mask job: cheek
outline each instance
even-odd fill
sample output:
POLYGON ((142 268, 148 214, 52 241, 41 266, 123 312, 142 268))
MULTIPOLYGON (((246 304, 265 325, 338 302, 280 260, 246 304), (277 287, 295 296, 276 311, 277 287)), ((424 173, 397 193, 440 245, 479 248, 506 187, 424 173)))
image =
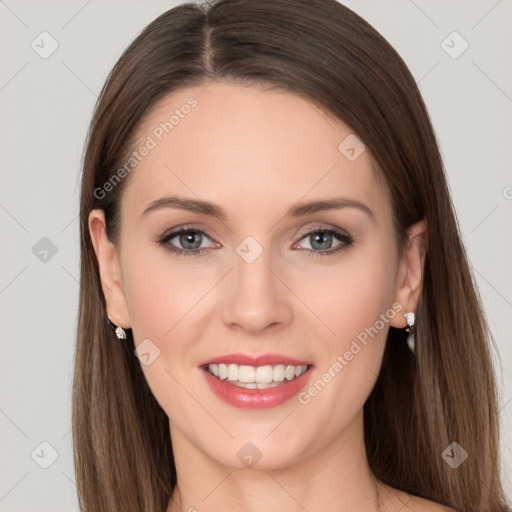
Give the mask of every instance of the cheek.
MULTIPOLYGON (((189 263, 186 259, 180 260, 163 249, 157 248, 145 241, 131 247, 125 246, 125 252, 122 258, 123 272, 123 285, 132 327, 135 345, 151 342, 148 346, 158 355, 150 365, 141 365, 147 381, 155 397, 165 411, 193 411, 197 406, 183 390, 181 386, 186 382, 188 391, 196 393, 197 377, 195 342, 201 338, 201 325, 197 318, 204 313, 205 296, 218 280, 218 276, 212 274, 207 265, 189 263)), ((180 421, 186 421, 185 415, 180 421)))
POLYGON ((382 326, 381 315, 391 316, 395 311, 389 311, 392 306, 394 290, 394 261, 391 257, 382 259, 380 251, 372 251, 355 253, 338 265, 319 269, 314 275, 310 275, 301 289, 301 296, 307 298, 307 303, 323 322, 325 327, 323 339, 329 342, 330 352, 342 350, 350 345, 350 341, 358 338, 363 339, 366 332, 376 324, 382 335, 373 337, 385 337, 389 323, 388 318, 384 320, 385 326, 382 326))
POLYGON ((383 259, 381 249, 358 254, 335 269, 331 267, 329 280, 318 275, 308 283, 316 282, 317 286, 311 285, 301 291, 312 300, 312 308, 328 329, 323 329, 324 334, 319 340, 319 350, 322 354, 314 381, 299 397, 299 402, 316 417, 330 417, 323 427, 332 435, 361 409, 375 383, 379 371, 390 322, 398 313, 393 309, 394 271, 393 248, 389 247, 389 257, 383 259))
POLYGON ((132 247, 126 246, 123 260, 123 283, 136 347, 145 342, 149 350, 151 361, 146 365, 141 358, 141 368, 154 397, 173 422, 177 421, 183 431, 193 431, 196 427, 194 423, 196 416, 201 416, 202 411, 190 394, 197 395, 195 372, 190 355, 189 339, 196 334, 191 333, 189 321, 195 306, 211 285, 211 279, 193 279, 194 272, 190 269, 186 271, 184 265, 176 264, 176 260, 164 250, 156 249, 146 242, 132 247), (176 411, 187 411, 187 413, 176 415, 176 411), (183 391, 183 385, 188 392, 183 391))
POLYGON ((179 260, 173 255, 167 253, 164 249, 156 248, 147 242, 140 244, 127 254, 123 261, 123 273, 126 277, 123 281, 124 290, 134 334, 136 341, 146 338, 154 339, 156 343, 163 343, 164 338, 172 337, 172 331, 198 303, 215 281, 204 265, 195 265, 184 260, 179 260))

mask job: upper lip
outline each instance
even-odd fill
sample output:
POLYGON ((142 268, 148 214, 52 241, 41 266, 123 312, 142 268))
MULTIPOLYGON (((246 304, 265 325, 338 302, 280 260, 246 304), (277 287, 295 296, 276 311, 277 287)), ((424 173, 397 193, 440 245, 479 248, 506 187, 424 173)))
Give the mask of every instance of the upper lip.
POLYGON ((259 366, 285 364, 285 365, 300 366, 306 365, 310 367, 311 363, 286 356, 277 354, 267 354, 253 355, 238 353, 224 355, 212 358, 202 362, 199 366, 206 366, 210 364, 219 364, 223 363, 232 364, 252 366, 258 367, 259 366))

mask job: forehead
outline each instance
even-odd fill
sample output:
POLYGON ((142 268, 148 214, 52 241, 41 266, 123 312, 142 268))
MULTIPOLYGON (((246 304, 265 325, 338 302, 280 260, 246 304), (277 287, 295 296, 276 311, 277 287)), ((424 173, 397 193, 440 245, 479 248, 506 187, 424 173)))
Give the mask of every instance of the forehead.
POLYGON ((365 150, 357 156, 363 147, 347 125, 311 102, 291 92, 213 82, 206 87, 191 87, 174 92, 157 103, 140 124, 136 143, 133 150, 139 153, 124 195, 131 210, 142 212, 148 203, 167 194, 176 194, 208 200, 225 205, 225 209, 241 215, 241 206, 249 213, 260 212, 280 204, 285 208, 301 200, 346 196, 371 204, 376 210, 388 208, 386 193, 375 176, 369 151, 365 150))

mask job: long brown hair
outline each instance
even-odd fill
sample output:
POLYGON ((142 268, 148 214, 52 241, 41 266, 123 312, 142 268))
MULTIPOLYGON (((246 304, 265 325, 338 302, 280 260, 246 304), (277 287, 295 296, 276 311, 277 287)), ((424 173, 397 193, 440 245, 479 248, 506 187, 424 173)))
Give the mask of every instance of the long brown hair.
POLYGON ((165 12, 144 29, 119 59, 103 87, 92 120, 84 157, 80 211, 81 245, 80 303, 73 392, 73 433, 76 476, 81 510, 88 512, 164 512, 177 481, 167 417, 149 389, 134 351, 134 342, 130 332, 125 343, 118 343, 107 325, 104 298, 88 226, 89 211, 98 207, 105 211, 109 239, 116 244, 118 237, 120 199, 127 179, 122 180, 106 194, 97 192, 116 173, 131 151, 142 117, 164 96, 180 88, 222 80, 251 85, 262 84, 296 93, 319 105, 350 126, 369 149, 376 169, 390 192, 397 243, 402 251, 408 227, 425 217, 428 240, 422 292, 417 310, 416 355, 407 348, 402 330, 390 328, 380 376, 364 407, 366 449, 371 468, 378 479, 396 488, 465 511, 495 512, 508 510, 499 477, 497 398, 490 352, 492 340, 465 253, 434 132, 416 83, 402 59, 383 37, 358 15, 334 0, 220 0, 205 4, 184 4, 165 12), (442 453, 454 440, 468 452, 468 459, 455 470, 443 460, 442 453))

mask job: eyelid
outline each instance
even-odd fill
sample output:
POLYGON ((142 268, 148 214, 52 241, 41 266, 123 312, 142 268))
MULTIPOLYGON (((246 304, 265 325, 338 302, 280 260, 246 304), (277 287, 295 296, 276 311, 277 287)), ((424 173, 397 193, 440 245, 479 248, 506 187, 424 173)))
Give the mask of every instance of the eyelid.
POLYGON ((163 233, 163 234, 158 237, 159 239, 168 237, 171 235, 175 236, 183 232, 194 231, 205 235, 212 240, 214 238, 204 229, 196 226, 192 224, 186 224, 167 229, 163 233))
POLYGON ((345 230, 336 226, 323 223, 325 224, 320 224, 312 226, 299 230, 294 236, 294 238, 297 237, 301 239, 305 236, 311 234, 312 232, 333 230, 341 233, 345 235, 350 237, 351 235, 345 230))

